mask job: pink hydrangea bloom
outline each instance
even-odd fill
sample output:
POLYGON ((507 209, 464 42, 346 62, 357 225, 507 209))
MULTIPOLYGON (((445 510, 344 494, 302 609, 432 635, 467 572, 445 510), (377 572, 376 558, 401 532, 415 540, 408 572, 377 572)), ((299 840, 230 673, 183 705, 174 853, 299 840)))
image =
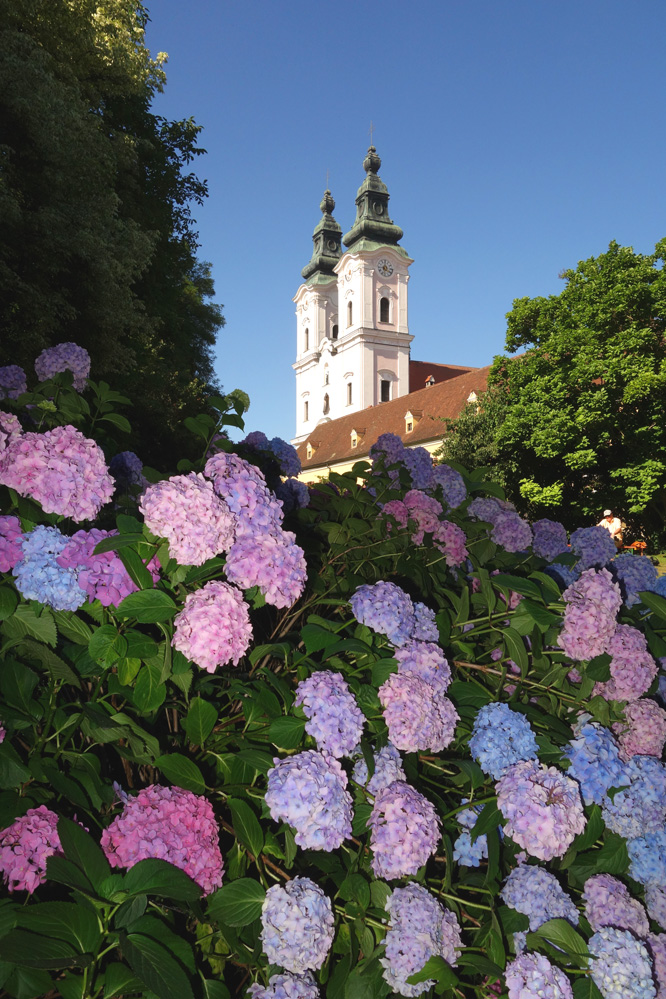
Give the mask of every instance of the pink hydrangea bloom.
POLYGON ((217 667, 231 662, 236 666, 246 652, 252 639, 252 631, 248 607, 238 589, 220 581, 211 581, 186 597, 184 608, 176 617, 172 645, 189 659, 208 672, 214 672, 217 667))
POLYGON ((393 656, 398 662, 399 672, 409 672, 418 676, 432 685, 438 692, 445 693, 451 681, 451 669, 440 647, 433 642, 410 640, 401 648, 395 649, 393 656))
POLYGON ((226 560, 225 573, 229 581, 246 590, 257 585, 268 603, 279 608, 289 607, 296 601, 303 591, 308 574, 303 551, 296 543, 294 534, 278 528, 272 533, 243 535, 231 546, 226 560))
POLYGON ((588 878, 584 885, 583 898, 585 905, 585 914, 594 933, 603 927, 613 927, 618 929, 629 930, 637 936, 645 937, 649 930, 648 918, 644 908, 638 900, 632 897, 628 889, 621 881, 606 872, 588 878))
POLYGON ((625 718, 624 722, 617 722, 612 725, 613 730, 623 751, 626 756, 632 756, 637 754, 655 756, 661 758, 666 740, 666 711, 655 702, 648 699, 643 698, 628 703, 624 711, 625 718))
POLYGON ((55 374, 67 370, 74 374, 73 387, 79 393, 84 389, 90 370, 91 363, 89 354, 85 349, 72 342, 63 342, 53 347, 44 349, 35 361, 35 370, 40 382, 52 378, 55 374))
POLYGON ((27 496, 39 502, 45 512, 63 515, 77 522, 94 519, 103 505, 111 499, 115 488, 115 483, 106 465, 103 453, 95 442, 87 438, 72 426, 66 425, 42 433, 32 432, 24 433, 10 444, 0 455, 0 483, 14 489, 22 496, 27 496))
POLYGON ((637 629, 628 625, 618 625, 604 650, 612 656, 610 666, 611 680, 595 685, 594 692, 609 700, 635 701, 647 692, 657 674, 657 664, 648 651, 646 637, 637 629))
POLYGON ((559 636, 558 642, 569 658, 578 661, 591 659, 605 652, 616 627, 616 617, 622 603, 620 588, 606 569, 596 570, 588 569, 563 592, 563 599, 567 605, 564 617, 564 626, 559 636))
POLYGON ((468 551, 466 547, 466 535, 460 527, 448 521, 440 521, 433 535, 434 546, 444 554, 447 565, 454 567, 462 565, 468 557, 468 551))
POLYGON ((506 819, 505 832, 510 837, 529 854, 545 861, 563 856, 575 837, 584 830, 586 822, 579 785, 554 767, 546 767, 533 760, 523 760, 510 766, 496 784, 498 808, 506 819))
POLYGON ((168 541, 170 553, 179 563, 186 565, 200 565, 209 559, 229 549, 233 542, 234 530, 233 518, 228 508, 216 494, 211 484, 200 474, 192 472, 187 475, 178 475, 150 486, 145 491, 139 502, 139 508, 150 531, 168 541))
POLYGON ((392 879, 415 874, 435 852, 440 838, 439 820, 432 803, 406 782, 399 780, 386 786, 377 794, 368 824, 371 830, 372 868, 376 877, 392 879))
POLYGON ((23 556, 20 540, 22 533, 21 524, 16 516, 0 516, 0 572, 10 572, 23 556))
MULTIPOLYGON (((409 519, 409 511, 402 500, 392 500, 383 505, 382 511, 382 516, 387 517, 392 517, 397 523, 401 529, 406 529, 409 519)), ((388 532, 390 532, 392 526, 389 520, 386 526, 388 532)))
POLYGON ((22 427, 17 417, 13 414, 2 411, 0 411, 0 451, 2 451, 23 433, 22 427))
POLYGON ((0 871, 10 892, 17 890, 25 890, 31 893, 41 884, 46 881, 46 864, 48 857, 60 852, 61 846, 57 830, 58 815, 42 804, 38 807, 30 809, 0 833, 0 871))
POLYGON ((459 716, 452 702, 438 690, 418 675, 408 672, 399 672, 390 675, 379 690, 379 698, 384 710, 384 717, 388 728, 390 741, 400 750, 411 752, 423 750, 441 751, 452 742, 459 716))
MULTIPOLYGON (((77 585, 87 593, 89 602, 99 599, 103 606, 117 606, 127 596, 138 589, 115 550, 94 555, 94 549, 102 540, 117 535, 118 531, 105 531, 94 528, 89 531, 78 531, 68 541, 64 549, 55 559, 61 567, 77 569, 77 585)), ((155 582, 159 578, 154 558, 148 566, 155 582)))
POLYGON ((177 787, 150 785, 133 797, 128 797, 122 811, 103 832, 100 844, 111 866, 130 868, 143 859, 155 858, 164 860, 181 869, 200 886, 205 896, 219 888, 222 882, 223 864, 219 843, 219 832, 212 806, 205 797, 177 787))
POLYGON ((255 466, 236 455, 219 452, 207 461, 204 473, 212 480, 216 491, 224 500, 234 515, 236 538, 248 534, 272 533, 281 527, 283 518, 282 504, 267 487, 263 473, 255 466))

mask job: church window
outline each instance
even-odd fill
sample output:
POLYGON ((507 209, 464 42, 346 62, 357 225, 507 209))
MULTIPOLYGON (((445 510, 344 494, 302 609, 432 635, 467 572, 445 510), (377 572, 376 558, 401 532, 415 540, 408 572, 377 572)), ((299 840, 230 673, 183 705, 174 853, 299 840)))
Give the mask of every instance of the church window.
POLYGON ((309 328, 306 328, 304 332, 304 351, 308 352, 309 348, 309 328))
POLYGON ((329 373, 328 369, 325 370, 324 379, 324 384, 327 385, 329 384, 329 373))
POLYGON ((309 403, 306 399, 304 402, 304 422, 307 422, 309 419, 309 403))
POLYGON ((349 327, 352 325, 353 307, 352 303, 350 300, 347 305, 347 326, 349 327))
POLYGON ((383 296, 380 300, 380 322, 385 323, 390 323, 389 314, 389 299, 383 296))
POLYGON ((348 383, 347 384, 347 405, 351 405, 352 403, 353 398, 352 391, 352 383, 350 382, 348 383))
POLYGON ((387 379, 382 379, 380 383, 380 402, 386 402, 390 401, 391 395, 391 382, 387 379))
POLYGON ((324 396, 323 405, 323 411, 324 415, 328 414, 330 410, 330 405, 329 396, 327 392, 324 396))
POLYGON ((338 326, 339 325, 335 324, 332 327, 332 339, 337 341, 338 337, 338 326))

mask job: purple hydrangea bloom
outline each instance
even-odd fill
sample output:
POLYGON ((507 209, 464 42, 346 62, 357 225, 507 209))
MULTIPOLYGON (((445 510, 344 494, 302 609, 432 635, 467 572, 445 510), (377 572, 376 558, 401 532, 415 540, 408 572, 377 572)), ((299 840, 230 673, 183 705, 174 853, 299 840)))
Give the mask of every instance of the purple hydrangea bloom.
POLYGON ((658 578, 657 569, 649 558, 638 557, 630 553, 623 553, 618 555, 610 562, 609 567, 615 579, 619 582, 626 606, 630 607, 639 602, 638 592, 653 590, 658 578))
POLYGON ((264 951, 270 963, 279 965, 294 973, 301 974, 311 969, 318 969, 325 961, 334 938, 334 919, 330 900, 316 883, 306 877, 296 877, 283 886, 276 884, 269 888, 263 903, 261 939, 264 951))
POLYGON ((610 665, 611 680, 595 684, 594 693, 599 694, 608 700, 635 701, 647 692, 657 674, 657 666, 647 647, 647 640, 641 631, 628 625, 618 625, 608 642, 605 649, 612 657, 610 665))
POLYGON ((606 528, 597 526, 576 529, 571 535, 570 542, 572 552, 579 556, 576 566, 581 571, 593 568, 602 568, 615 558, 617 551, 615 544, 606 528))
POLYGON ((374 773, 368 781, 368 769, 365 759, 361 758, 356 761, 352 774, 353 780, 362 785, 366 785, 369 794, 376 795, 384 788, 395 781, 405 781, 406 777, 399 752, 390 742, 374 753, 374 773))
POLYGON ((586 804, 596 803, 600 804, 610 787, 618 786, 623 782, 624 764, 620 758, 618 745, 610 731, 596 722, 586 720, 590 717, 585 715, 585 721, 574 729, 575 736, 564 749, 564 754, 572 762, 567 773, 579 783, 582 795, 586 804))
POLYGON ((307 572, 303 549, 295 543, 295 534, 276 527, 274 533, 243 535, 232 544, 228 553, 224 570, 228 580, 245 590, 257 585, 268 603, 279 608, 290 607, 302 594, 306 582, 307 572))
POLYGON ((482 861, 488 858, 488 846, 487 835, 483 834, 472 840, 471 832, 466 829, 459 834, 453 844, 453 858, 459 865, 469 867, 479 867, 482 861))
POLYGON ((7 365, 0 368, 0 399, 17 399, 19 396, 27 391, 27 383, 25 371, 19 365, 7 365))
POLYGON ((334 757, 339 758, 352 755, 362 735, 364 724, 364 718, 347 683, 342 674, 328 670, 320 670, 299 683, 296 689, 295 705, 301 705, 308 720, 305 727, 307 732, 314 738, 319 749, 334 757))
POLYGON ((263 473, 255 466, 236 455, 218 452, 207 461, 204 472, 213 482, 215 490, 226 503, 234 515, 236 538, 248 534, 261 534, 272 533, 281 527, 283 518, 282 504, 267 487, 263 473))
POLYGON ((303 848, 330 851, 338 848, 344 840, 351 836, 352 800, 347 790, 347 775, 335 758, 325 753, 307 750, 282 760, 275 758, 275 766, 268 771, 265 800, 273 819, 284 821, 296 830, 295 842, 303 848))
MULTIPOLYGON (((69 538, 65 547, 57 558, 58 564, 64 568, 70 568, 76 570, 78 585, 86 592, 89 602, 99 599, 103 606, 117 606, 127 596, 138 589, 115 550, 98 554, 94 554, 95 547, 102 541, 119 533, 115 531, 105 531, 93 528, 89 531, 79 531, 69 538)), ((154 558, 148 566, 155 583, 159 577, 154 558)))
POLYGON ((632 878, 645 886, 652 886, 661 887, 666 885, 666 829, 662 828, 655 831, 629 841, 627 847, 630 860, 629 874, 632 878))
POLYGON ((462 944, 460 929, 454 913, 442 905, 422 886, 410 881, 404 888, 395 888, 386 901, 386 910, 389 915, 389 926, 385 939, 385 956, 379 959, 384 968, 383 976, 393 991, 408 997, 418 996, 430 989, 435 983, 429 980, 417 985, 410 985, 406 979, 420 971, 431 956, 439 956, 455 967, 462 944))
POLYGON ((260 450, 269 450, 269 442, 266 434, 261 431, 252 431, 239 443, 260 450))
POLYGON ((450 466, 446 464, 440 464, 433 467, 433 484, 431 488, 434 489, 441 487, 443 498, 446 507, 453 509, 460 505, 467 498, 467 492, 462 475, 450 466))
POLYGON ((552 563, 546 567, 544 571, 554 579, 561 587, 566 588, 570 586, 579 578, 580 574, 576 568, 562 563, 552 563))
POLYGON ((613 723, 613 727, 624 756, 645 755, 661 758, 666 740, 666 711, 654 701, 647 698, 641 698, 627 704, 624 710, 624 721, 613 723))
POLYGON ((206 481, 202 475, 192 472, 186 475, 177 475, 148 487, 139 501, 139 509, 143 513, 146 525, 152 533, 168 541, 171 556, 184 565, 200 565, 231 547, 234 537, 234 521, 229 510, 216 494, 210 482, 206 481))
POLYGON ((9 892, 24 890, 30 893, 46 881, 46 869, 48 856, 61 853, 61 845, 57 831, 58 815, 43 805, 36 808, 32 808, 0 832, 0 871, 9 892))
MULTIPOLYGON (((647 908, 650 918, 654 920, 664 929, 666 929, 666 886, 648 885, 645 890, 645 899, 647 908)), ((663 976, 663 984, 666 985, 666 976, 663 976)), ((663 940, 666 942, 666 935, 663 940)))
POLYGON ((503 512, 503 507, 497 499, 490 497, 475 497, 470 503, 467 511, 469 516, 476 520, 484 521, 493 525, 498 517, 503 512))
POLYGON ((426 490, 431 488, 434 484, 432 459, 428 451, 422 447, 410 447, 405 449, 402 460, 410 474, 413 488, 419 490, 426 490))
POLYGON ((289 973, 272 975, 269 979, 268 986, 264 987, 256 983, 250 986, 247 995, 254 999, 319 999, 320 994, 315 980, 309 970, 301 975, 297 975, 289 973))
POLYGON ((19 519, 15 516, 5 515, 0 517, 0 572, 10 572, 22 558, 22 548, 21 544, 22 530, 19 519))
POLYGON ((545 518, 534 522, 533 527, 533 539, 532 548, 536 554, 550 562, 559 555, 567 552, 569 548, 566 529, 561 523, 545 518))
POLYGON ((509 836, 530 855, 546 861, 563 856, 577 835, 584 830, 586 822, 578 784, 553 767, 546 767, 531 760, 516 763, 507 769, 496 785, 498 808, 506 819, 505 834, 509 836))
POLYGON ((381 435, 374 444, 370 447, 369 454, 371 459, 375 462, 383 458, 386 466, 398 463, 402 461, 406 450, 400 437, 391 433, 386 433, 381 435))
POLYGON ((288 513, 294 510, 308 507, 310 500, 310 492, 307 484, 295 478, 287 478, 276 486, 275 493, 278 500, 282 502, 283 506, 284 512, 288 513))
POLYGON ((53 347, 44 349, 35 361, 35 371, 40 382, 53 378, 57 373, 68 370, 74 374, 73 387, 78 393, 84 390, 90 371, 90 356, 85 349, 72 342, 64 342, 53 347))
POLYGON ((658 579, 653 589, 654 592, 666 598, 666 575, 661 575, 658 579))
POLYGON ((238 589, 220 581, 210 581, 198 590, 187 595, 183 609, 175 618, 172 645, 189 659, 208 672, 214 672, 218 666, 232 662, 235 666, 245 654, 252 639, 252 629, 249 616, 249 609, 238 589))
POLYGON ((437 642, 439 639, 439 633, 437 625, 435 612, 424 604, 420 602, 414 602, 414 621, 411 636, 414 639, 426 642, 437 642))
POLYGON ((283 476, 296 476, 300 474, 301 470, 301 463, 296 449, 290 444, 279 437, 275 437, 270 440, 269 445, 270 450, 277 460, 283 476))
POLYGON ((655 982, 658 988, 657 999, 666 999, 666 933, 656 934, 650 933, 644 941, 653 962, 655 977, 655 982))
POLYGON ((390 675, 379 690, 379 698, 384 710, 384 717, 388 728, 390 740, 398 749, 409 752, 424 750, 441 751, 452 742, 459 716, 451 701, 426 680, 414 673, 403 671, 390 675))
POLYGON ((14 489, 22 496, 27 496, 39 502, 45 512, 70 517, 77 522, 94 519, 103 505, 111 499, 114 491, 114 481, 107 469, 102 451, 94 441, 87 438, 70 425, 57 427, 44 433, 30 432, 22 434, 0 453, 0 483, 14 489))
POLYGON ((509 552, 517 552, 526 550, 532 543, 532 532, 530 524, 513 511, 503 511, 495 517, 491 534, 491 540, 509 552))
POLYGON ((506 966, 505 977, 509 999, 573 999, 572 987, 566 975, 542 954, 522 954, 506 966))
POLYGON ((0 411, 0 451, 2 451, 19 437, 23 434, 23 429, 17 417, 13 414, 4 411, 0 411))
POLYGON ((484 772, 488 774, 495 780, 499 779, 509 766, 523 760, 535 760, 537 756, 537 743, 529 722, 525 716, 512 710, 508 705, 500 702, 485 705, 479 710, 475 719, 469 745, 471 755, 479 764, 484 772))
POLYGON ((602 803, 602 814, 607 827, 628 839, 636 838, 658 830, 663 827, 666 816, 666 767, 657 759, 645 756, 633 756, 625 766, 622 779, 618 783, 622 789, 613 794, 612 800, 607 794, 602 803))
POLYGON ((432 642, 410 640, 401 648, 395 650, 394 657, 398 662, 399 672, 408 672, 425 680, 441 693, 445 693, 451 681, 451 672, 450 667, 440 647, 432 642))
POLYGON ((567 605, 564 616, 564 626, 559 636, 558 643, 568 657, 576 661, 591 659, 605 651, 615 631, 617 614, 622 602, 619 588, 605 568, 598 571, 588 569, 582 573, 580 578, 566 589, 563 594, 563 599, 567 605))
POLYGON ((439 821, 432 803, 405 781, 396 781, 383 789, 377 794, 368 824, 371 830, 372 868, 376 877, 390 879, 417 874, 418 870, 436 850, 440 838, 439 821))
POLYGON ((142 486, 147 482, 143 476, 143 464, 140 458, 132 451, 123 451, 113 456, 109 464, 109 468, 110 472, 120 487, 126 489, 132 486, 142 486))
POLYGON ((37 600, 57 610, 77 610, 86 600, 86 592, 78 585, 76 569, 62 567, 56 560, 69 541, 57 528, 38 525, 33 531, 21 537, 22 558, 13 568, 17 589, 28 600, 37 600))
POLYGON ((645 909, 638 900, 632 897, 628 889, 621 881, 606 872, 587 878, 582 895, 585 903, 585 915, 593 931, 597 931, 604 927, 612 927, 623 930, 629 930, 639 937, 645 937, 649 931, 649 925, 645 909))
POLYGON ((590 963, 591 977, 605 999, 656 999, 656 990, 653 980, 652 962, 645 944, 635 938, 629 931, 604 926, 589 939, 589 950, 592 956, 590 963))
POLYGON ((402 646, 408 641, 414 628, 414 608, 411 598, 396 584, 386 581, 380 581, 374 584, 364 584, 358 587, 350 601, 354 618, 374 631, 386 635, 394 646, 402 646))
MULTIPOLYGON (((561 918, 566 920, 572 925, 577 925, 579 920, 578 910, 572 900, 563 889, 555 876, 541 867, 523 863, 510 872, 500 894, 506 905, 529 917, 529 928, 533 932, 550 919, 561 918)), ((523 949, 523 942, 519 934, 514 934, 519 937, 517 949, 523 949)))

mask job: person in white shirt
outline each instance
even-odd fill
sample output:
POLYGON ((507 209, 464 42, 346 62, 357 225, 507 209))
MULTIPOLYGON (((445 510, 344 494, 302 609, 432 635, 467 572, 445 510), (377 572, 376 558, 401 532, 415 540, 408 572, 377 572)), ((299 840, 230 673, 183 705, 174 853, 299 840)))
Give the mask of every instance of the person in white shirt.
POLYGON ((620 519, 613 516, 612 511, 608 509, 604 511, 603 518, 597 526, 603 527, 608 530, 611 536, 617 545, 621 544, 622 540, 622 525, 620 519))

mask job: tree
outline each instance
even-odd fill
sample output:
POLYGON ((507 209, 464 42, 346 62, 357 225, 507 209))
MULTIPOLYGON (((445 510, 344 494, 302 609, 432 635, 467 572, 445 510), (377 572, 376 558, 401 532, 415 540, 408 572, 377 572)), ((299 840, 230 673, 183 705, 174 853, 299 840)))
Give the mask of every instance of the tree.
POLYGON ((203 150, 196 146, 200 129, 191 119, 172 123, 150 112, 152 97, 164 85, 163 54, 153 59, 143 43, 147 15, 141 3, 123 0, 0 0, 3 28, 0 32, 0 217, 0 313, 8 359, 28 366, 39 349, 69 339, 88 349, 98 378, 122 375, 124 385, 138 402, 132 415, 137 448, 145 460, 162 465, 184 441, 179 429, 183 417, 200 409, 208 384, 213 382, 212 346, 223 320, 219 306, 212 303, 213 287, 209 266, 199 261, 190 205, 203 203, 207 187, 188 167, 203 150))
POLYGON ((491 371, 482 427, 488 429, 483 463, 497 465, 516 504, 532 516, 555 516, 571 527, 598 521, 605 506, 610 507, 636 531, 663 538, 666 515, 666 275, 662 267, 666 256, 666 240, 661 240, 651 255, 641 255, 612 241, 606 254, 582 262, 562 275, 567 285, 558 296, 516 299, 509 314, 506 345, 511 354, 525 348, 520 356, 497 358, 491 371))

